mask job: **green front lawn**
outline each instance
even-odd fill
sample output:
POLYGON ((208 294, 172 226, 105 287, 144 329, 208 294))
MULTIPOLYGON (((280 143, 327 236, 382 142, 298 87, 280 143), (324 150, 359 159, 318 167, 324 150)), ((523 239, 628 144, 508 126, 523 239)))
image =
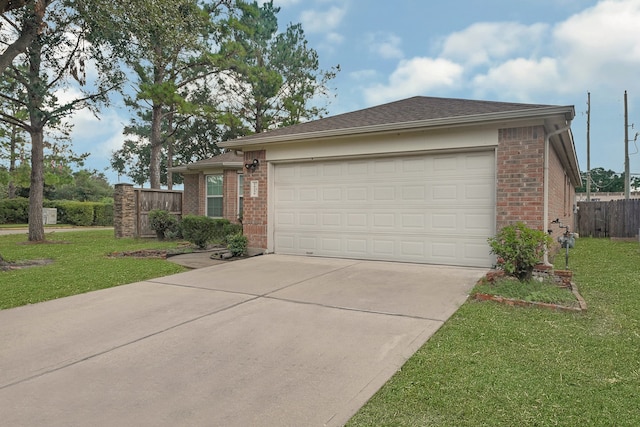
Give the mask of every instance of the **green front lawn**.
MULTIPOLYGON (((640 426, 640 246, 636 243, 587 238, 578 240, 570 255, 570 267, 574 272, 574 279, 588 306, 588 311, 580 315, 533 308, 517 308, 490 302, 468 301, 349 422, 348 426, 544 426, 640 426)), ((558 258, 558 268, 564 268, 564 256, 558 258)))
POLYGON ((107 257, 109 253, 151 248, 158 249, 171 249, 178 245, 174 242, 160 242, 148 239, 115 239, 113 229, 54 233, 45 234, 49 243, 26 244, 26 234, 0 236, 0 255, 7 261, 19 262, 40 259, 52 259, 52 263, 47 265, 7 271, 0 271, 0 309, 19 306, 139 281, 185 271, 185 268, 162 259, 145 259, 121 257, 117 258, 107 257))

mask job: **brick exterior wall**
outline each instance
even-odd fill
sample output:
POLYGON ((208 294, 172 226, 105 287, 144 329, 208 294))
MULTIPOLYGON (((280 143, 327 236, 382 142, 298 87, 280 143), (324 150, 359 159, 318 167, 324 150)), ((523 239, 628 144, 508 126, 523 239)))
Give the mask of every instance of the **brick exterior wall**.
POLYGON ((497 169, 496 227, 497 231, 506 226, 521 221, 533 229, 546 230, 547 226, 543 218, 544 210, 544 150, 545 130, 543 125, 517 128, 500 129, 498 134, 497 169))
POLYGON ((204 183, 204 176, 201 172, 197 174, 184 174, 184 192, 183 215, 205 215, 205 195, 206 189, 204 183))
POLYGON ((223 170, 223 217, 232 222, 238 222, 238 174, 236 170, 223 170))
POLYGON ((258 159, 260 163, 258 167, 253 171, 249 170, 244 172, 244 201, 243 224, 243 233, 248 239, 248 247, 255 248, 267 249, 267 211, 268 213, 267 196, 267 164, 265 160, 265 150, 259 151, 249 151, 244 153, 244 163, 252 163, 254 159, 258 159), (258 182, 258 197, 251 197, 250 189, 252 180, 258 182))
MULTIPOLYGON (((553 147, 550 147, 549 170, 549 222, 557 218, 561 221, 562 225, 569 225, 571 231, 575 231, 574 216, 573 209, 576 202, 575 189, 566 173, 561 165, 559 157, 553 147)), ((546 224, 547 229, 552 231, 552 236, 554 240, 565 231, 561 229, 555 224, 546 224)))
MULTIPOLYGON (((497 187, 496 224, 497 230, 521 220, 532 228, 546 231, 550 230, 554 243, 564 230, 549 222, 558 217, 563 225, 569 225, 571 230, 574 231, 574 204, 576 200, 575 189, 566 173, 551 143, 549 149, 549 204, 548 209, 549 218, 544 218, 544 150, 545 130, 543 126, 533 126, 520 128, 500 129, 497 156, 497 187)), ((558 250, 559 245, 555 244, 550 248, 552 253, 558 250)))

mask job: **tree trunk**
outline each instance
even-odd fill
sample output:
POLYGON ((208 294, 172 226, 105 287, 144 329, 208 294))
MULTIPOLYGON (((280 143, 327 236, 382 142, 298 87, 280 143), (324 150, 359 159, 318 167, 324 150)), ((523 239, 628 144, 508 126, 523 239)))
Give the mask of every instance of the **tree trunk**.
POLYGON ((173 174, 171 170, 173 163, 173 156, 174 150, 173 144, 174 136, 175 129, 173 129, 173 112, 170 112, 168 119, 168 128, 170 136, 167 141, 167 186, 168 190, 172 190, 173 184, 173 174))
POLYGON ((34 130, 31 134, 32 147, 31 154, 31 175, 29 195, 29 222, 28 241, 44 241, 43 208, 43 201, 44 179, 43 169, 44 159, 44 137, 42 127, 38 130, 34 130))
POLYGON ((46 121, 41 109, 43 104, 44 88, 41 77, 42 44, 37 38, 32 44, 29 51, 29 68, 28 77, 29 83, 27 87, 29 117, 30 121, 30 132, 32 146, 31 155, 31 176, 29 196, 29 224, 28 241, 44 241, 43 210, 44 171, 44 128, 46 121))
POLYGON ((161 133, 162 107, 158 105, 154 105, 152 108, 152 117, 150 141, 151 145, 150 162, 150 185, 152 189, 161 189, 161 184, 160 168, 161 160, 162 138, 161 133))

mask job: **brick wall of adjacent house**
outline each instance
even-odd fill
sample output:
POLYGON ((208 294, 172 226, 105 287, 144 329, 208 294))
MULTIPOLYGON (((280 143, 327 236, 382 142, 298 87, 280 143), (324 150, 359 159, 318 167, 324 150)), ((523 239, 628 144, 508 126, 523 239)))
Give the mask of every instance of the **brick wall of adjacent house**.
POLYGON ((544 189, 543 185, 544 175, 544 149, 545 131, 544 126, 531 126, 527 127, 500 129, 498 138, 497 161, 497 181, 496 222, 497 230, 521 220, 533 229, 546 230, 548 226, 543 222, 544 204, 544 189))
POLYGON ((201 172, 196 174, 184 174, 184 182, 183 215, 206 215, 206 190, 204 180, 204 176, 201 172))
POLYGON ((252 163, 255 158, 260 162, 257 168, 253 171, 249 170, 245 170, 244 175, 244 186, 243 233, 248 239, 248 247, 267 249, 267 188, 267 165, 265 159, 265 150, 259 151, 248 151, 244 153, 244 163, 252 163), (252 181, 257 182, 258 188, 258 197, 251 197, 250 190, 252 181))

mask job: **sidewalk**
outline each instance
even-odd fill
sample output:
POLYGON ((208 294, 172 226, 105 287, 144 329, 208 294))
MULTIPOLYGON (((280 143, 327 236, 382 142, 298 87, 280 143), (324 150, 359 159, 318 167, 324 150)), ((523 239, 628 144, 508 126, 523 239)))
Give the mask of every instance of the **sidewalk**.
MULTIPOLYGON (((82 231, 99 230, 103 230, 107 229, 113 230, 113 227, 79 227, 71 226, 69 227, 45 227, 44 231, 46 235, 53 232, 63 232, 82 231)), ((4 235, 23 234, 28 234, 28 226, 23 228, 0 228, 0 236, 4 235)))

